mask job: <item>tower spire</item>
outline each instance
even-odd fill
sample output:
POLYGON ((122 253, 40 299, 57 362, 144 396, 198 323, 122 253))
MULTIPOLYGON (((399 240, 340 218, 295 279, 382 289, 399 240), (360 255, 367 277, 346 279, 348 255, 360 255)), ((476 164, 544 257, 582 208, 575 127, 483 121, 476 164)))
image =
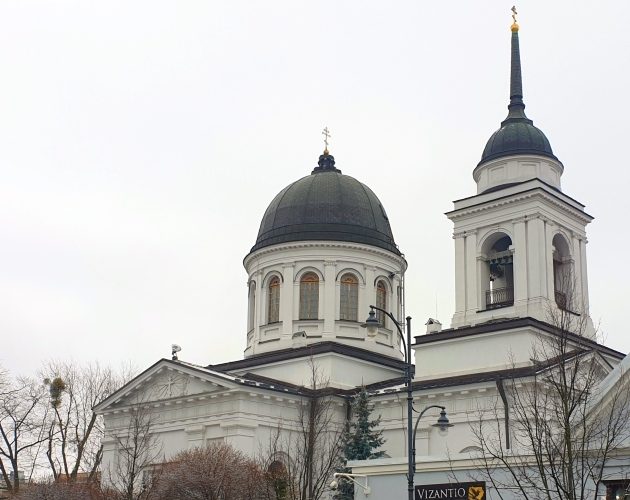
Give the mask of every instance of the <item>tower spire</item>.
POLYGON ((528 118, 525 113, 525 105, 523 100, 522 77, 519 42, 519 26, 516 20, 517 13, 516 8, 512 6, 511 44, 510 89, 508 115, 501 123, 501 127, 495 131, 487 142, 478 167, 492 160, 503 157, 518 155, 530 155, 545 156, 554 160, 559 161, 553 153, 550 143, 542 131, 533 125, 533 121, 528 118))
POLYGON ((534 123, 526 117, 525 110, 525 105, 523 99, 522 80, 522 76, 520 56, 519 38, 518 34, 519 30, 519 26, 516 20, 517 11, 514 5, 512 11, 513 24, 511 26, 512 37, 511 38, 511 61, 510 84, 510 101, 508 107, 509 112, 507 117, 501 125, 515 121, 525 121, 529 123, 534 123))

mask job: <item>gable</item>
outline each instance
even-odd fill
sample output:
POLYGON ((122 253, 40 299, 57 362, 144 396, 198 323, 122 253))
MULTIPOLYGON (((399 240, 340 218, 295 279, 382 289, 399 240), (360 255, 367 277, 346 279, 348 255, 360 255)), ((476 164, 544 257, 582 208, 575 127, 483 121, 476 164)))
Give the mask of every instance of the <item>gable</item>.
POLYGON ((199 370, 177 363, 173 363, 166 360, 161 360, 132 380, 104 401, 94 408, 94 412, 101 413, 107 410, 151 402, 174 400, 227 391, 235 389, 237 385, 231 380, 203 370, 199 370))

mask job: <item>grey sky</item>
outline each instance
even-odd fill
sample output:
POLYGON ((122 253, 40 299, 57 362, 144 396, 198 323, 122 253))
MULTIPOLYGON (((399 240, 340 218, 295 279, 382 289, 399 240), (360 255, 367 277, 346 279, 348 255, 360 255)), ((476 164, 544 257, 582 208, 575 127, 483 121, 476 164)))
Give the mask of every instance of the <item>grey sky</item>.
MULTIPOLYGON (((408 259, 407 309, 419 334, 427 317, 436 315, 447 325, 453 312, 453 245, 450 223, 442 213, 451 209, 451 201, 476 193, 471 174, 487 140, 505 116, 508 94, 510 2, 332 1, 46 1, 4 0, 0 10, 0 363, 15 372, 32 373, 44 358, 98 359, 115 365, 130 359, 140 368, 169 355, 171 342, 182 344, 181 358, 201 364, 240 358, 245 344, 246 290, 242 259, 254 242, 265 207, 282 187, 311 171, 323 146, 320 130, 326 125, 332 130, 331 151, 340 169, 369 185, 385 204, 397 242, 408 259)), ((518 4, 525 101, 529 117, 546 133, 565 168, 563 191, 585 204, 596 220, 587 228, 591 310, 613 348, 629 352, 627 295, 630 267, 625 262, 629 237, 623 225, 630 212, 628 159, 628 37, 629 1, 527 1, 518 4)))

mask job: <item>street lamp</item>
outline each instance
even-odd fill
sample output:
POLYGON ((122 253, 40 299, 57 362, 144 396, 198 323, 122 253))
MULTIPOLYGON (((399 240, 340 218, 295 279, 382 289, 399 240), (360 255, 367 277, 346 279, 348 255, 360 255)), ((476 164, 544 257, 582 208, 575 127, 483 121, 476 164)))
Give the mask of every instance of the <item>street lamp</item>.
POLYGON ((371 489, 368 484, 368 476, 359 474, 339 473, 334 473, 334 478, 329 487, 333 490, 337 490, 339 482, 338 484, 337 478, 348 480, 362 488, 365 496, 369 495, 371 493, 371 489), (354 478, 365 478, 365 485, 359 482, 354 478))
POLYGON ((367 335, 374 338, 377 334, 378 328, 382 326, 380 321, 376 317, 375 311, 379 311, 391 319, 397 330, 400 338, 403 344, 405 367, 404 373, 405 377, 405 383, 407 390, 407 405, 408 471, 407 475, 408 483, 408 500, 414 500, 415 449, 415 442, 417 427, 420 420, 427 410, 434 408, 441 408, 440 416, 437 421, 437 423, 432 426, 440 428, 440 434, 444 434, 452 424, 450 424, 444 407, 436 405, 432 405, 425 408, 419 413, 414 426, 413 419, 413 412, 417 411, 413 406, 413 399, 412 380, 414 375, 411 360, 411 316, 406 316, 406 341, 401 326, 392 313, 370 304, 370 311, 368 317, 363 326, 367 329, 367 335), (413 426, 413 434, 411 431, 413 426))

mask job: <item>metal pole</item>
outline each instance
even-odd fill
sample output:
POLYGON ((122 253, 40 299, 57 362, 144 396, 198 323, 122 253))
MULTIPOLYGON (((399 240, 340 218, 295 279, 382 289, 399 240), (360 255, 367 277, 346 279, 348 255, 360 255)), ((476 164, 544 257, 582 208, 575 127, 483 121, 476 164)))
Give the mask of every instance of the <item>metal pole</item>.
POLYGON ((366 325, 376 321, 373 317, 373 310, 380 311, 391 319, 396 327, 403 345, 406 365, 404 374, 405 382, 407 389, 407 436, 408 440, 407 444, 408 452, 408 471, 407 475, 408 483, 408 500, 414 500, 414 493, 415 451, 413 427, 413 398, 412 381, 414 376, 411 355, 411 316, 406 316, 406 340, 401 328, 402 324, 398 322, 392 313, 372 305, 370 305, 372 312, 370 313, 371 317, 366 321, 366 325))
POLYGON ((414 500, 414 483, 415 463, 414 452, 415 444, 413 441, 414 437, 412 432, 413 426, 413 393, 412 386, 413 372, 412 374, 413 367, 411 357, 411 317, 407 316, 406 321, 407 353, 407 368, 406 373, 407 395, 407 407, 408 427, 407 431, 408 443, 408 500, 414 500))

